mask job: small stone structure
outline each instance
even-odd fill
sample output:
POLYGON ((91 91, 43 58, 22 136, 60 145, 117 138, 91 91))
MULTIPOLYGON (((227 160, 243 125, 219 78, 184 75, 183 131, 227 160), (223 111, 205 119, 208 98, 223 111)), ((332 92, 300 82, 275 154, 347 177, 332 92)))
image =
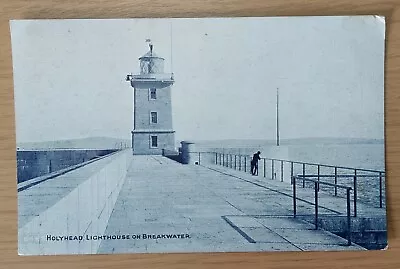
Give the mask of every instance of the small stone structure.
POLYGON ((190 141, 181 141, 181 147, 180 151, 181 159, 182 164, 195 164, 196 160, 198 163, 198 161, 195 157, 194 159, 195 149, 195 143, 190 141))

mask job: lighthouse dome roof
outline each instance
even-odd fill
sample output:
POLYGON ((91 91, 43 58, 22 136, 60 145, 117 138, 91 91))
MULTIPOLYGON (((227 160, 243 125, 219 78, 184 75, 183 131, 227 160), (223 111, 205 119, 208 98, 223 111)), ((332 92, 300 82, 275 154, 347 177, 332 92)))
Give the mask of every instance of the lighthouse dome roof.
POLYGON ((165 59, 159 56, 154 52, 148 51, 147 53, 139 58, 139 60, 150 58, 156 58, 164 60, 165 59))

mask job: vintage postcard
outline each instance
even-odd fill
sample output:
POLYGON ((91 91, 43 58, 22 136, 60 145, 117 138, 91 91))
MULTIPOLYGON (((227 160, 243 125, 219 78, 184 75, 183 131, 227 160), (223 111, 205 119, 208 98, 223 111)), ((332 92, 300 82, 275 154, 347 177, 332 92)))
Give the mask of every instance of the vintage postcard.
POLYGON ((332 16, 328 17, 289 17, 75 20, 14 20, 10 22, 14 79, 18 207, 18 251, 20 255, 222 252, 299 251, 361 251, 387 248, 384 128, 384 74, 385 18, 378 16, 332 16))

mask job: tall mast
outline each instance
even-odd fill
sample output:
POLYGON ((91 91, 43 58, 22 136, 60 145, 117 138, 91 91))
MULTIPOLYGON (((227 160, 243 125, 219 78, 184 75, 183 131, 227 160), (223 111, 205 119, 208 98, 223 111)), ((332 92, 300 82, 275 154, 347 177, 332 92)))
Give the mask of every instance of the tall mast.
POLYGON ((279 132, 279 88, 277 88, 276 97, 276 145, 278 146, 280 145, 279 132))
POLYGON ((173 56, 172 58, 173 50, 173 46, 172 31, 172 24, 173 20, 171 18, 170 25, 170 58, 171 72, 172 76, 173 74, 173 56))

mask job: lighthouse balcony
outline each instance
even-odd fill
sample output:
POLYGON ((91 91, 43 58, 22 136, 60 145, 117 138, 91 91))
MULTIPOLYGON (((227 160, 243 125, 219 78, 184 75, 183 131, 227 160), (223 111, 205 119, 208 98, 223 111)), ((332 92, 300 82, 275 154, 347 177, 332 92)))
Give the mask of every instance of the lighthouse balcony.
POLYGON ((132 87, 139 88, 148 88, 150 84, 151 85, 155 87, 159 87, 160 88, 169 86, 173 84, 174 82, 173 74, 171 73, 146 73, 148 74, 132 75, 130 80, 131 82, 132 87))
POLYGON ((173 75, 173 73, 144 73, 146 74, 132 75, 132 80, 152 80, 150 81, 157 80, 174 80, 173 75))

